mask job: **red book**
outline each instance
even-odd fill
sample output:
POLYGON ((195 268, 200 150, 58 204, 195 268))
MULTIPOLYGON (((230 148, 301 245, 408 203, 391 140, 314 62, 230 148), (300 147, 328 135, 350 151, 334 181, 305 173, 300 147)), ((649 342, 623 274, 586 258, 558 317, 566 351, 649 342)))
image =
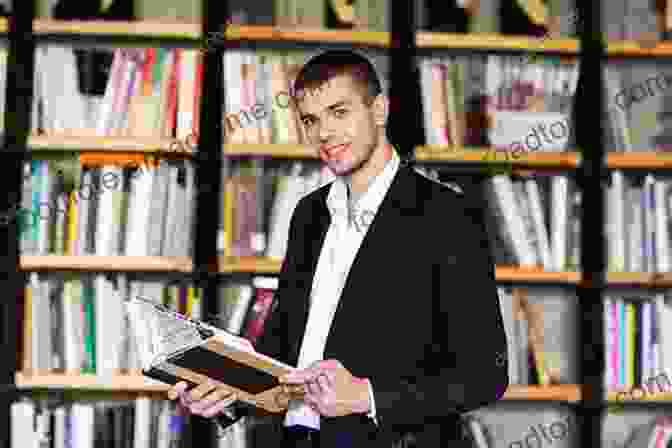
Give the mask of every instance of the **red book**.
POLYGON ((246 329, 243 336, 247 339, 254 345, 259 337, 263 334, 264 325, 274 308, 274 300, 275 292, 278 287, 278 279, 269 277, 254 277, 253 284, 255 288, 255 295, 253 304, 250 309, 247 321, 246 329))

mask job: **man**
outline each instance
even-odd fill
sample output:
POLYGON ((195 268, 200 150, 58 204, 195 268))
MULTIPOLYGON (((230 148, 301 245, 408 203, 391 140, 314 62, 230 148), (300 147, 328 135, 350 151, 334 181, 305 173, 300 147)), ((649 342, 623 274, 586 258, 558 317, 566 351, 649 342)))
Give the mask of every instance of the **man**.
MULTIPOLYGON (((459 414, 497 401, 508 387, 505 337, 494 278, 494 270, 485 230, 472 219, 473 210, 463 193, 427 178, 402 162, 386 137, 389 102, 368 59, 349 51, 328 51, 310 60, 296 77, 293 94, 306 134, 337 179, 300 199, 291 219, 287 252, 280 272, 277 309, 268 322, 256 350, 301 369, 280 381, 306 389, 303 400, 293 400, 282 422, 287 428, 308 427, 319 432, 284 430, 284 446, 298 446, 343 447, 389 447, 412 434, 419 447, 460 447, 459 414)), ((194 413, 208 417, 220 415, 235 401, 235 396, 224 396, 204 384, 187 393, 182 382, 168 392, 171 399, 177 398, 194 413)))

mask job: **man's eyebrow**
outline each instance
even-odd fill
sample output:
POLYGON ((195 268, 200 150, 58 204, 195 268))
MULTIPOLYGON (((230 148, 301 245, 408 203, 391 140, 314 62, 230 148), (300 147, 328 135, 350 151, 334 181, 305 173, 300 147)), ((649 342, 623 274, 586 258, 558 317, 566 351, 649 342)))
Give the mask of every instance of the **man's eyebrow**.
MULTIPOLYGON (((336 109, 337 108, 351 104, 351 100, 341 100, 326 107, 325 109, 332 110, 336 109)), ((302 120, 305 118, 315 118, 314 114, 307 113, 305 114, 300 114, 300 119, 302 120)))

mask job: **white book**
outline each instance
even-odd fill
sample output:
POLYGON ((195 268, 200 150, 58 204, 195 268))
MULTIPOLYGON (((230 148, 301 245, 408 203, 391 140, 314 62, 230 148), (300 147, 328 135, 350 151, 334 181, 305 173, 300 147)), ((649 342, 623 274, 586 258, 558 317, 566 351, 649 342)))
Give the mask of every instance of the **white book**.
POLYGON ((613 374, 613 369, 610 360, 611 354, 613 350, 612 340, 610 334, 613 324, 611 320, 611 313, 612 301, 610 297, 605 297, 604 300, 603 311, 604 327, 604 331, 603 335, 604 339, 604 345, 605 349, 604 354, 605 369, 604 374, 604 388, 608 390, 612 387, 611 381, 613 374))
POLYGON ((78 402, 73 402, 71 409, 71 430, 73 446, 77 448, 94 448, 94 404, 86 404, 78 402))
POLYGON ((54 411, 54 431, 53 435, 54 441, 54 448, 69 448, 69 444, 66 446, 66 419, 68 418, 68 414, 67 409, 63 406, 58 406, 54 411))
POLYGON ((670 218, 667 213, 666 200, 667 193, 669 186, 667 180, 657 179, 654 184, 655 218, 655 227, 656 259, 657 263, 656 268, 656 272, 667 272, 671 270, 672 266, 670 258, 670 235, 668 229, 667 223, 670 218))
POLYGON ((628 272, 641 272, 644 270, 643 257, 643 237, 644 233, 643 218, 644 213, 642 201, 643 197, 643 187, 632 185, 628 192, 628 205, 629 217, 628 230, 629 252, 628 257, 629 265, 628 272))
POLYGON ((64 344, 65 366, 66 371, 72 373, 79 373, 83 363, 81 346, 81 342, 84 341, 84 323, 82 314, 83 310, 83 306, 81 302, 81 296, 74 294, 72 280, 65 279, 63 285, 63 293, 61 297, 61 301, 63 321, 64 344))
POLYGON ((124 63, 121 49, 116 49, 114 53, 113 61, 111 65, 109 78, 106 87, 105 93, 98 109, 98 113, 96 119, 96 135, 101 136, 109 135, 115 124, 114 107, 114 103, 120 81, 123 76, 124 63))
POLYGON ((638 352, 641 357, 641 376, 639 380, 640 384, 646 384, 649 378, 656 376, 651 367, 651 342, 652 326, 652 303, 647 300, 642 304, 642 328, 639 330, 642 332, 641 337, 641 347, 639 347, 638 352))
POLYGON ((661 351, 660 355, 661 359, 662 369, 665 373, 672 374, 672 304, 670 298, 665 296, 663 293, 658 293, 655 297, 656 308, 660 324, 659 328, 661 329, 660 339, 661 337, 660 345, 661 351))
POLYGON ((269 225, 269 242, 267 248, 266 256, 283 258, 286 252, 291 218, 295 208, 301 198, 303 191, 303 182, 300 178, 301 164, 298 162, 292 166, 292 171, 290 175, 279 179, 278 190, 274 198, 269 225))
POLYGON ((94 280, 95 292, 94 308, 96 328, 95 340, 96 344, 96 374, 100 376, 109 376, 117 373, 121 365, 121 349, 123 341, 124 315, 123 300, 120 294, 108 280, 102 275, 97 275, 94 280))
POLYGON ((624 195, 625 194, 623 173, 619 170, 614 170, 611 174, 611 184, 608 188, 607 199, 607 217, 606 228, 608 252, 608 261, 609 271, 618 272, 623 272, 626 268, 626 241, 624 223, 624 206, 625 202, 624 195))
POLYGON ((551 255, 548 233, 546 225, 539 187, 536 180, 532 179, 525 180, 525 187, 528 197, 530 209, 533 221, 542 264, 545 270, 552 270, 553 265, 551 255))
POLYGON ((54 45, 48 45, 44 54, 44 66, 47 70, 43 78, 45 90, 43 94, 47 97, 48 113, 50 120, 50 132, 55 134, 72 133, 76 135, 86 130, 86 124, 85 120, 86 110, 85 104, 78 87, 78 78, 76 62, 73 48, 54 45))
POLYGON ((133 448, 150 448, 150 444, 151 436, 150 432, 151 418, 151 400, 147 397, 140 397, 134 400, 134 410, 135 408, 134 417, 135 418, 134 425, 134 433, 133 448))
POLYGON ((156 448, 170 448, 171 437, 170 436, 170 424, 171 416, 170 401, 165 400, 160 403, 160 409, 158 418, 157 433, 157 439, 156 448))
POLYGON ((520 379, 518 369, 518 352, 515 343, 515 335, 514 326, 515 324, 513 312, 513 297, 508 289, 503 287, 498 287, 497 290, 499 298, 500 309, 504 325, 507 342, 508 375, 509 379, 509 384, 520 384, 520 379))
POLYGON ((645 178, 642 194, 643 218, 643 244, 644 252, 643 257, 643 262, 646 272, 655 272, 657 264, 655 249, 656 248, 655 237, 655 215, 654 192, 653 190, 655 182, 652 175, 648 174, 645 178))
POLYGON ((194 118, 194 99, 192 95, 196 92, 196 71, 198 51, 193 49, 179 49, 180 53, 178 82, 178 96, 176 132, 176 138, 183 141, 192 133, 194 118))
POLYGON ((244 124, 244 118, 239 115, 242 108, 242 77, 243 51, 235 49, 224 52, 224 79, 225 87, 224 92, 225 96, 224 101, 224 116, 223 131, 225 136, 224 141, 227 143, 244 143, 245 134, 242 128, 244 124))
POLYGON ((120 225, 118 217, 115 218, 115 212, 117 196, 122 194, 123 184, 123 167, 113 165, 103 166, 98 183, 98 204, 96 230, 95 254, 103 256, 110 255, 118 255, 118 244, 116 243, 119 239, 120 225))
POLYGON ((166 216, 162 233, 163 234, 161 256, 171 256, 175 255, 174 246, 176 236, 176 223, 180 212, 179 208, 180 200, 180 188, 177 183, 178 171, 177 166, 168 164, 169 172, 167 179, 166 216))
POLYGON ((160 256, 162 253, 162 244, 164 236, 164 224, 167 212, 167 205, 168 182, 170 167, 166 162, 162 161, 157 168, 152 187, 151 199, 149 204, 148 243, 149 256, 160 256))
POLYGON ((11 425, 11 440, 10 444, 11 448, 40 448, 34 427, 35 417, 35 407, 32 402, 24 401, 15 402, 10 405, 11 425))
POLYGON ((567 245, 568 223, 569 197, 569 181, 567 176, 553 176, 551 180, 551 204, 553 204, 551 218, 551 253, 553 257, 553 270, 558 271, 565 271, 567 263, 567 245))
POLYGON ((127 212, 126 219, 126 226, 124 246, 124 255, 131 255, 142 256, 146 255, 147 215, 149 212, 148 204, 150 199, 146 196, 148 177, 150 180, 150 189, 151 187, 151 169, 141 171, 139 170, 130 175, 127 212))
POLYGON ((497 175, 491 177, 497 207, 498 207, 504 219, 505 225, 504 231, 507 238, 513 241, 513 246, 517 260, 521 266, 533 267, 537 265, 537 258, 533 247, 526 236, 527 234, 523 217, 515 197, 514 189, 511 179, 506 175, 497 175))
POLYGON ((432 66, 435 62, 431 59, 422 59, 419 63, 421 86, 423 117, 426 139, 426 143, 429 145, 440 145, 440 138, 438 134, 439 130, 432 125, 432 94, 434 93, 431 88, 435 85, 432 82, 432 66))

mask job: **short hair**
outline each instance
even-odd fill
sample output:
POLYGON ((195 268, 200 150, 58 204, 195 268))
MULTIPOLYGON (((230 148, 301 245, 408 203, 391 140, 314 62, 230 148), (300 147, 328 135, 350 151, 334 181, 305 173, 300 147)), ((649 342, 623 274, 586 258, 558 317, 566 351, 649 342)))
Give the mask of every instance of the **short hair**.
POLYGON ((310 59, 301 69, 295 79, 291 95, 296 99, 296 92, 311 88, 317 88, 335 76, 345 74, 349 75, 355 84, 360 86, 366 103, 370 104, 376 96, 382 92, 381 83, 373 65, 367 58, 355 52, 348 50, 328 50, 310 59))

